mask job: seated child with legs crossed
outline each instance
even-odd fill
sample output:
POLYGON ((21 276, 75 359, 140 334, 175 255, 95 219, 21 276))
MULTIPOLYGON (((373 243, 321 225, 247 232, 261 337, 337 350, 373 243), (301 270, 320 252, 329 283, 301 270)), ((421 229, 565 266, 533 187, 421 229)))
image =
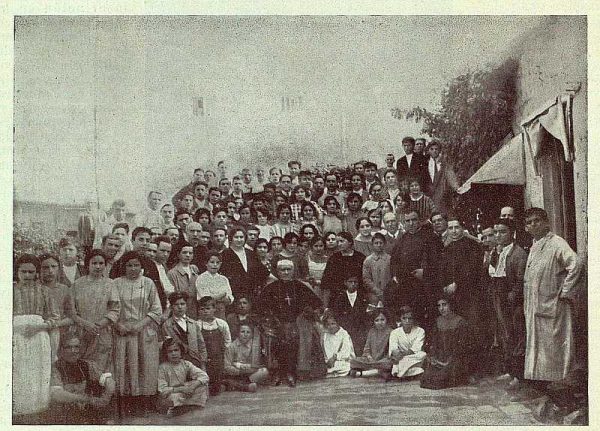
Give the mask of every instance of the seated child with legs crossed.
POLYGON ((346 330, 340 327, 333 313, 327 312, 323 318, 325 329, 323 336, 323 346, 327 368, 327 377, 335 377, 346 376, 351 371, 350 362, 355 356, 353 344, 350 336, 346 330))
POLYGON ((423 346, 425 338, 425 331, 420 327, 415 324, 414 315, 412 309, 408 306, 402 306, 399 313, 400 321, 400 326, 390 333, 389 344, 389 353, 393 365, 391 373, 386 373, 384 377, 389 380, 392 377, 404 378, 416 376, 423 373, 423 364, 427 354, 423 350, 423 346))
POLYGON ((363 351, 363 355, 350 361, 351 368, 350 377, 363 376, 365 377, 373 375, 382 374, 391 370, 392 366, 388 353, 389 351, 389 340, 392 330, 388 323, 389 319, 388 312, 379 307, 370 313, 373 319, 373 325, 370 329, 367 335, 367 339, 363 351))
POLYGON ((227 347, 224 360, 224 373, 227 378, 223 381, 227 390, 234 391, 255 392, 257 389, 257 385, 267 380, 269 376, 268 370, 264 365, 264 361, 262 355, 261 342, 259 330, 246 323, 242 323, 239 328, 239 336, 232 344, 227 347))
POLYGON ((205 406, 208 396, 208 386, 209 378, 206 372, 195 366, 190 362, 182 359, 182 354, 183 346, 178 342, 171 338, 167 338, 164 342, 161 349, 161 354, 163 361, 159 366, 158 373, 158 390, 162 404, 168 406, 167 415, 173 415, 182 414, 188 411, 205 406))

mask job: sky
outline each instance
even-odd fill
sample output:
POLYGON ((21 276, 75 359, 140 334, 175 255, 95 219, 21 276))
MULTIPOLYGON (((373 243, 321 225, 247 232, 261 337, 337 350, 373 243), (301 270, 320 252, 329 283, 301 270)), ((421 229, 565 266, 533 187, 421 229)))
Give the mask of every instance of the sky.
POLYGON ((195 167, 214 168, 218 160, 227 159, 233 168, 284 166, 290 158, 298 158, 308 165, 317 162, 343 164, 366 158, 381 164, 387 152, 402 156, 400 140, 405 135, 420 136, 421 125, 392 118, 390 108, 436 107, 445 84, 466 70, 493 64, 506 57, 514 41, 542 22, 542 17, 442 16, 234 16, 62 17, 40 16, 15 18, 14 181, 15 199, 77 204, 97 198, 104 209, 116 198, 124 198, 134 210, 142 207, 148 190, 157 189, 170 194, 188 182, 195 167), (290 110, 282 99, 286 97, 296 102, 290 110), (193 107, 201 97, 204 112, 193 107))

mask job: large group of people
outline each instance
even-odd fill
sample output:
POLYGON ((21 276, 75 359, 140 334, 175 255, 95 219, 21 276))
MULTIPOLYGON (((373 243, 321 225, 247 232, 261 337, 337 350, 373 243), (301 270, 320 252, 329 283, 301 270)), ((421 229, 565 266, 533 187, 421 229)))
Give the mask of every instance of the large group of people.
POLYGON ((254 392, 267 385, 296 386, 298 381, 345 376, 379 378, 383 382, 418 379, 423 388, 438 389, 474 383, 487 373, 506 381, 509 391, 539 390, 566 378, 576 367, 576 326, 571 310, 583 277, 583 263, 563 239, 551 232, 547 213, 538 207, 525 210, 523 221, 508 205, 480 232, 468 232, 462 220, 448 213, 458 183, 451 166, 441 156, 441 143, 408 137, 401 140, 405 155, 397 161, 388 153, 383 169, 369 161, 356 162, 344 172, 303 170, 300 161, 290 161, 286 172, 277 167, 229 174, 226 161, 219 162, 216 171, 195 169, 192 180, 167 201, 163 192, 149 191, 146 209, 128 220, 123 200, 115 200, 107 216, 82 223, 92 228, 86 240, 60 239, 58 254, 23 254, 16 258, 13 313, 13 415, 20 421, 34 413, 50 423, 105 423, 119 417, 157 411, 173 416, 210 405, 210 399, 224 391, 254 392), (490 369, 491 352, 499 353, 496 366, 490 369))

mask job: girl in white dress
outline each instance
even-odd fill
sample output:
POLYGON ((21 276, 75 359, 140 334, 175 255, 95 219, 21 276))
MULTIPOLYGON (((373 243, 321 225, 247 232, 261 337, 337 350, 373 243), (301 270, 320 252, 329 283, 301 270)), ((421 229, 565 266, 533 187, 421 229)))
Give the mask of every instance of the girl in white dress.
POLYGON ((351 369, 350 360, 355 358, 354 347, 350 336, 347 331, 339 326, 335 317, 333 314, 327 314, 324 319, 325 331, 323 335, 323 345, 327 367, 327 377, 339 377, 348 375, 351 369))
POLYGON ((400 322, 401 326, 395 329, 390 333, 389 346, 389 352, 393 365, 391 375, 400 378, 416 376, 424 372, 422 367, 426 354, 423 350, 423 346, 425 338, 425 331, 421 328, 415 325, 413 313, 410 307, 406 306, 400 308, 400 322))

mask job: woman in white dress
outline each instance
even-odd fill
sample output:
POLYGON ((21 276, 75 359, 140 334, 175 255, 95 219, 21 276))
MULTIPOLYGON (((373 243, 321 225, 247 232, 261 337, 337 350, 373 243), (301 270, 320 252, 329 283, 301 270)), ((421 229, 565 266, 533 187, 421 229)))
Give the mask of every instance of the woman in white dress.
POLYGON ((307 254, 308 270, 309 275, 308 279, 313 291, 319 298, 323 299, 320 284, 321 286, 321 281, 328 259, 325 253, 325 243, 323 238, 317 235, 312 241, 310 250, 307 254))
MULTIPOLYGON (((15 270, 17 277, 17 281, 13 286, 13 364, 12 375, 13 415, 24 415, 38 413, 48 409, 50 397, 51 351, 49 333, 55 326, 55 322, 59 320, 59 316, 53 313, 47 292, 37 279, 40 269, 40 261, 33 255, 25 254, 16 261, 15 270)), ((14 423, 20 423, 17 418, 14 423)))
POLYGON ((399 378, 410 377, 422 374, 424 371, 422 367, 427 354, 423 350, 423 346, 425 338, 425 331, 414 323, 414 318, 413 313, 410 307, 405 306, 400 309, 400 319, 401 326, 395 329, 390 333, 389 346, 389 352, 393 365, 391 375, 399 378))

